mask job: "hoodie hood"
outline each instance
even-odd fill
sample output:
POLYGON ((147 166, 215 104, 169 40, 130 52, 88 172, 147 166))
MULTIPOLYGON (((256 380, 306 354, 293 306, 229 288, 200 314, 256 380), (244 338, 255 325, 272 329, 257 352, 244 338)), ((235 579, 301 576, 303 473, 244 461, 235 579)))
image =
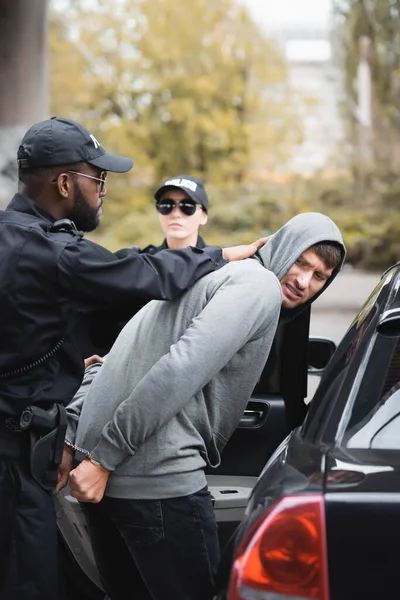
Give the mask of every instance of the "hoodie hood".
POLYGON ((319 297, 333 281, 342 268, 346 254, 346 250, 340 230, 330 218, 323 214, 310 212, 297 215, 291 219, 273 235, 263 247, 259 249, 255 256, 263 265, 267 269, 272 271, 280 281, 287 272, 300 256, 304 252, 315 244, 326 241, 331 241, 340 244, 342 251, 342 257, 340 262, 333 271, 331 276, 326 282, 322 289, 309 300, 300 306, 292 309, 282 309, 281 317, 293 319, 319 297))

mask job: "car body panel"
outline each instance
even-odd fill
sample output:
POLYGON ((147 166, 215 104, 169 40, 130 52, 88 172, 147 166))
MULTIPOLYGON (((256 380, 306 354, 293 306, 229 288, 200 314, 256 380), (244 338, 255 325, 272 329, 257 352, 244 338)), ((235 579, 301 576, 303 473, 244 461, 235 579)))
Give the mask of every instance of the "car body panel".
POLYGON ((376 598, 381 597, 387 600, 394 600, 399 597, 400 577, 399 565, 400 557, 400 547, 398 543, 400 532, 400 452, 373 452, 366 450, 344 453, 336 449, 327 459, 324 491, 330 589, 330 600, 352 600, 356 598, 376 598))
POLYGON ((254 531, 269 508, 285 496, 319 494, 324 498, 330 592, 330 600, 398 598, 400 586, 400 549, 398 543, 400 531, 400 419, 394 403, 400 399, 400 394, 387 398, 386 394, 400 379, 400 328, 391 326, 391 338, 384 335, 378 330, 384 314, 394 314, 393 309, 400 306, 400 265, 394 265, 384 275, 347 331, 323 375, 303 423, 290 434, 265 467, 253 491, 243 518, 221 564, 218 599, 226 598, 236 550, 240 544, 250 543, 254 531), (371 444, 377 428, 371 430, 372 420, 390 398, 394 398, 392 410, 386 410, 386 416, 398 429, 398 445, 395 439, 396 427, 379 441, 388 448, 375 449, 371 444))

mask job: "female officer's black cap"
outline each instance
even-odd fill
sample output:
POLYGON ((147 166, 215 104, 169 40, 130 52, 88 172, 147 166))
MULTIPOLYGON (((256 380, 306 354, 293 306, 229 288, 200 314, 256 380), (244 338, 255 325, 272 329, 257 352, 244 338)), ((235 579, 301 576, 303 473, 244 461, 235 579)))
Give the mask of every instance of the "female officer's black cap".
POLYGON ((209 201, 202 180, 196 177, 187 175, 179 175, 167 179, 163 182, 160 188, 156 191, 154 197, 158 202, 167 189, 174 188, 180 189, 184 192, 197 203, 201 204, 206 212, 208 211, 209 201))

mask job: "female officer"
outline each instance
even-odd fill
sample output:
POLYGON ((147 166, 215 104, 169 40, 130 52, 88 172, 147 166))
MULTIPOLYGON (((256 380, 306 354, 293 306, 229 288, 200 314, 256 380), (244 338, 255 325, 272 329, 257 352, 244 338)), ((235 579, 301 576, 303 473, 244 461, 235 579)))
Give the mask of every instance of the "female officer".
POLYGON ((203 248, 207 245, 199 234, 200 227, 206 224, 208 219, 208 198, 201 179, 183 174, 172 178, 168 178, 155 193, 156 207, 159 214, 160 224, 165 235, 165 239, 160 246, 149 245, 139 252, 153 254, 165 249, 178 249, 190 246, 203 248))

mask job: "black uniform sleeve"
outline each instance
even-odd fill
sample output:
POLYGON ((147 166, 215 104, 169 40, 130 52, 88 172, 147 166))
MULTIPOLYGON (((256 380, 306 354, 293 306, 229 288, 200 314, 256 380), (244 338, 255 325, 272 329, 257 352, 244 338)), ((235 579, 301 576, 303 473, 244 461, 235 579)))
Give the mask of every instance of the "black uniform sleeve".
POLYGON ((116 256, 120 259, 130 255, 134 252, 138 252, 138 253, 142 252, 141 248, 138 246, 133 245, 129 247, 123 248, 115 252, 115 256, 116 256))
POLYGON ((155 255, 141 254, 134 250, 119 256, 94 243, 81 238, 65 247, 58 264, 59 270, 58 274, 60 286, 81 304, 81 310, 94 311, 92 309, 125 307, 138 301, 148 301, 152 299, 169 300, 176 299, 194 283, 207 273, 214 271, 226 264, 220 247, 210 246, 202 250, 194 247, 161 251, 155 255))

